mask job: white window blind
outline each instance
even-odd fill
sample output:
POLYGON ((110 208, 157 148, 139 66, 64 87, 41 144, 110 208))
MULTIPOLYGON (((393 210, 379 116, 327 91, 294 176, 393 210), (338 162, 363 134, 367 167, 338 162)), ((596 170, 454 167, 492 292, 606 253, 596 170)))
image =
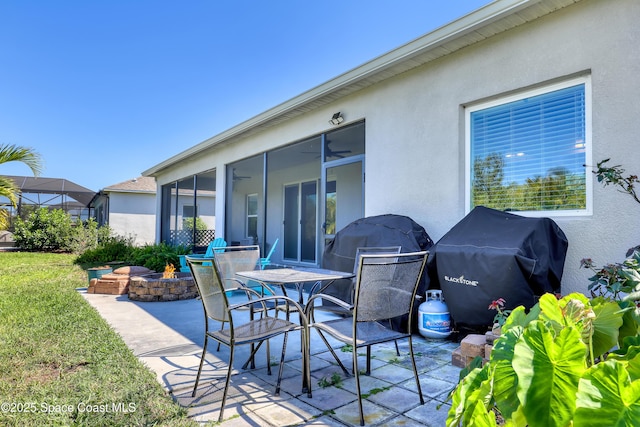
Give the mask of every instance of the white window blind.
POLYGON ((572 86, 482 109, 470 112, 471 206, 483 205, 497 209, 528 211, 553 210, 578 210, 586 208, 586 174, 584 165, 586 161, 586 115, 585 84, 572 86))

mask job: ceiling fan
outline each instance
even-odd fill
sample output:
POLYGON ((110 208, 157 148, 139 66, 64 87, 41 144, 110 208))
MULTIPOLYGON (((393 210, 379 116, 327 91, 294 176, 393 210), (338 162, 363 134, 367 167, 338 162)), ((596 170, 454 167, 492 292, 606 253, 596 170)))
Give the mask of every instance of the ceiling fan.
MULTIPOLYGON (((344 158, 346 153, 347 154, 348 154, 352 152, 351 150, 333 150, 329 147, 332 141, 328 140, 327 139, 325 146, 325 157, 328 158, 344 158)), ((304 153, 313 154, 317 154, 317 152, 312 152, 306 151, 308 152, 302 152, 304 153)), ((320 158, 320 155, 318 155, 317 158, 320 158)))
POLYGON ((235 167, 232 171, 232 178, 234 182, 237 181, 239 181, 245 179, 251 179, 251 176, 241 176, 236 174, 236 170, 235 167))
POLYGON ((325 149, 325 152, 326 158, 336 157, 338 158, 342 158, 346 157, 344 155, 353 152, 350 150, 332 150, 329 145, 331 141, 327 141, 325 149))

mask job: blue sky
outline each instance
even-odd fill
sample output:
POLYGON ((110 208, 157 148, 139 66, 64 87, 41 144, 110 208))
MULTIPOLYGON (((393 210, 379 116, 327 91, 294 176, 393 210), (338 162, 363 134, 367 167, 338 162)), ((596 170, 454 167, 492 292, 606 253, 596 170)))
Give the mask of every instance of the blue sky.
MULTIPOLYGON (((144 0, 4 0, 0 2, 0 143, 31 147, 42 155, 44 163, 43 177, 64 178, 95 191, 141 175, 143 171, 192 146, 324 82, 454 20, 490 2, 485 0, 372 0, 332 2, 313 0, 190 0, 186 1, 144 0)), ((30 175, 30 170, 22 164, 4 164, 0 166, 1 175, 30 175)))

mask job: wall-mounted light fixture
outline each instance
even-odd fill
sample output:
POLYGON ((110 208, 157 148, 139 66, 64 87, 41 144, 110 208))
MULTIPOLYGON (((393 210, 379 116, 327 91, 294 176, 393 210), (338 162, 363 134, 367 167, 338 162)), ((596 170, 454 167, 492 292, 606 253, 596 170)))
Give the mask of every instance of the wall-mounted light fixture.
POLYGON ((344 117, 342 116, 341 112, 336 112, 338 113, 333 114, 332 118, 329 121, 330 124, 334 125, 338 125, 344 121, 344 117))

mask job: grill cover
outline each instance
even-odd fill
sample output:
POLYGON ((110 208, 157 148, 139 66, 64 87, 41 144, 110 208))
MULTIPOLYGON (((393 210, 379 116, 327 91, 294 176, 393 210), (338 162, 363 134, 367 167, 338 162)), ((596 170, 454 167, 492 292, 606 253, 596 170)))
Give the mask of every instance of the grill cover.
MULTIPOLYGON (((408 217, 394 214, 386 214, 358 219, 337 232, 333 239, 325 246, 321 267, 329 269, 350 272, 354 270, 356 252, 358 247, 377 247, 400 246, 402 253, 427 250, 434 244, 424 228, 408 217)), ((334 283, 324 292, 350 302, 353 285, 352 280, 341 280, 334 283)), ((406 319, 393 322, 394 327, 403 330, 406 324, 406 319)), ((418 295, 424 295, 426 288, 426 283, 424 279, 418 291, 418 295)), ((323 300, 323 304, 332 305, 332 304, 323 300)))
POLYGON ((536 302, 536 297, 548 292, 559 292, 568 243, 566 236, 553 220, 546 218, 529 218, 483 207, 476 207, 437 242, 432 249, 428 262, 429 288, 441 288, 452 319, 458 326, 474 328, 491 325, 496 312, 487 308, 492 301, 503 297, 506 301, 505 308, 510 309, 522 305, 529 310, 536 302))

